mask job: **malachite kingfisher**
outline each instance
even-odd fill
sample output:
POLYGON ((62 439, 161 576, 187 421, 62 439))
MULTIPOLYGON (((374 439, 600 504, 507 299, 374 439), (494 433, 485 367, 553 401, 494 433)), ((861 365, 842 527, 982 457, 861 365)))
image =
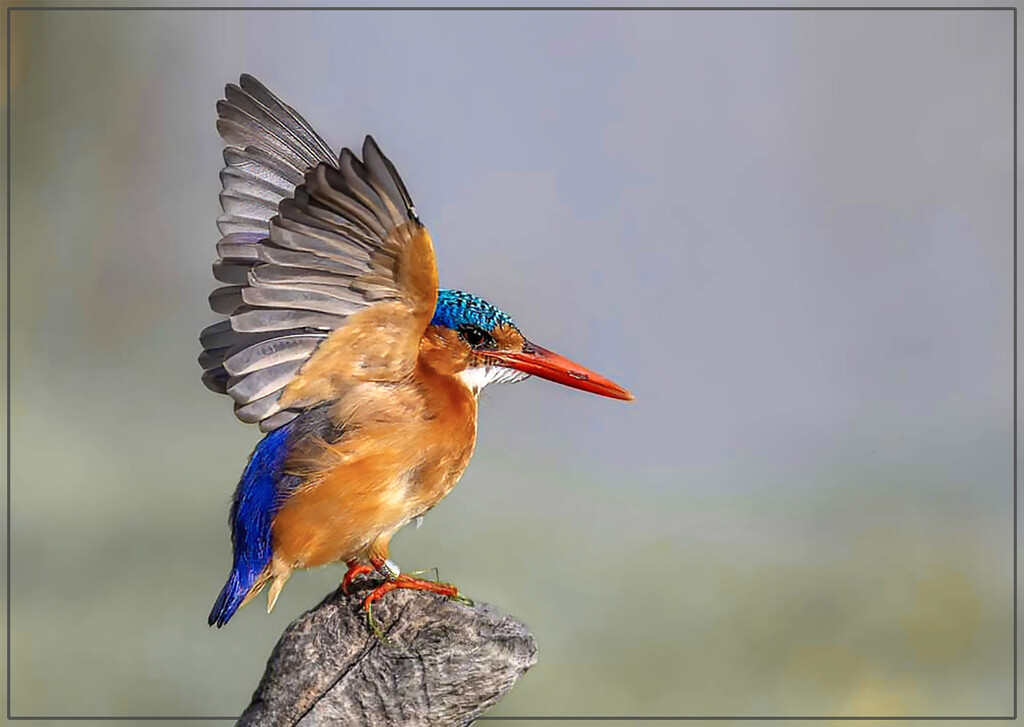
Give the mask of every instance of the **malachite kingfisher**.
POLYGON ((265 435, 252 453, 229 506, 234 565, 209 615, 209 625, 224 626, 238 609, 268 586, 268 612, 293 571, 338 562, 348 564, 342 586, 374 570, 386 579, 364 599, 364 608, 394 588, 410 588, 459 597, 454 585, 405 576, 389 558, 389 541, 398 530, 436 505, 461 478, 475 447, 478 393, 489 383, 518 381, 531 375, 615 399, 632 400, 631 392, 578 364, 528 341, 510 316, 474 294, 439 288, 432 242, 397 171, 372 138, 365 137, 361 159, 347 147, 337 156, 308 123, 252 76, 242 75, 217 104, 219 132, 225 142, 218 244, 213 276, 224 284, 209 296, 213 311, 227 317, 201 331, 203 381, 210 390, 230 396, 239 420, 257 424, 265 435))

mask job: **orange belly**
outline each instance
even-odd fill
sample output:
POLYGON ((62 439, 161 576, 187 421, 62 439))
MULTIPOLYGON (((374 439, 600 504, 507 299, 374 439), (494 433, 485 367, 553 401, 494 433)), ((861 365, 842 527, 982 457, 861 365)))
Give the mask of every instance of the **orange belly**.
POLYGON ((273 522, 274 570, 289 570, 366 557, 375 542, 386 542, 395 531, 436 504, 454 487, 468 464, 476 439, 476 399, 459 381, 418 370, 415 382, 409 384, 419 405, 410 408, 407 390, 398 422, 347 401, 346 412, 354 412, 346 425, 347 434, 334 444, 321 444, 312 472, 301 487, 282 505, 273 522))

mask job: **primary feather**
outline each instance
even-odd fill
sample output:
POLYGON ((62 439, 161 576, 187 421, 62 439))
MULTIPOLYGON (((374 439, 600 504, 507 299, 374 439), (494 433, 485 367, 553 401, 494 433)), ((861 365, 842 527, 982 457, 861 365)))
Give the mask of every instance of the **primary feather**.
MULTIPOLYGON (((225 285, 210 295, 210 309, 228 318, 210 326, 200 336, 204 350, 200 356, 204 383, 213 390, 233 397, 238 418, 270 431, 291 420, 302 407, 281 407, 279 398, 317 349, 356 313, 382 301, 406 301, 416 307, 423 291, 412 290, 407 280, 399 280, 398 262, 417 243, 415 234, 399 230, 405 223, 417 222, 411 197, 394 167, 370 136, 364 142, 362 160, 346 147, 336 158, 326 143, 301 116, 250 75, 242 75, 238 85, 229 84, 218 106, 218 129, 226 142, 220 199, 224 213, 217 222, 223 236, 217 245, 218 260, 213 265, 214 277, 225 285)), ((394 325, 409 325, 410 319, 398 316, 394 325)), ((433 269, 432 249, 428 262, 433 269)))

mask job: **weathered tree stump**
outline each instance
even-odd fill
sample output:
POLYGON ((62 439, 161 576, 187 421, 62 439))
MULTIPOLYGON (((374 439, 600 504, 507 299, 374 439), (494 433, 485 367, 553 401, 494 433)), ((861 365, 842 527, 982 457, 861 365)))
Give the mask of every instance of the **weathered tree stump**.
POLYGON ((348 597, 339 589, 288 626, 268 660, 266 671, 238 725, 248 726, 377 725, 467 725, 495 704, 536 661, 536 646, 532 635, 522 624, 484 604, 469 607, 429 593, 401 589, 388 594, 373 606, 373 615, 385 634, 383 642, 370 629, 360 607, 367 589, 381 583, 373 580, 354 586, 348 597))

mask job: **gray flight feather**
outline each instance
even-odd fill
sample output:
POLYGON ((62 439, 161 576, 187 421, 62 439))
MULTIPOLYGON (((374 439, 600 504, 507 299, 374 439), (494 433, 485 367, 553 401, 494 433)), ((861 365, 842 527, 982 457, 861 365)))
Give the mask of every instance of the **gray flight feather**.
POLYGON ((240 87, 270 111, 279 122, 306 140, 309 146, 319 150, 315 152, 323 161, 330 161, 333 153, 329 146, 322 140, 305 120, 292 108, 281 101, 260 82, 250 74, 242 74, 240 78, 240 87))
MULTIPOLYGON (((366 307, 366 299, 363 292, 353 287, 343 287, 336 285, 326 285, 307 280, 302 280, 290 282, 270 282, 258 280, 257 275, 250 275, 249 279, 252 284, 245 290, 252 291, 265 291, 278 294, 277 300, 285 300, 290 293, 298 296, 309 294, 316 296, 321 296, 353 305, 354 309, 342 315, 347 315, 366 307)), ((254 302, 257 298, 250 298, 243 290, 243 299, 250 305, 261 305, 254 302)))
POLYGON ((247 333, 290 330, 296 328, 309 328, 323 330, 335 330, 344 324, 345 318, 337 316, 305 310, 271 309, 252 309, 236 313, 231 318, 231 328, 240 333, 247 333))
POLYGON ((297 169, 258 147, 250 145, 243 148, 227 146, 222 153, 226 167, 221 171, 222 175, 254 181, 265 187, 279 189, 281 197, 287 196, 294 187, 302 183, 305 169, 297 169))
POLYGON ((365 302, 355 302, 341 299, 316 290, 312 290, 307 286, 296 286, 294 287, 274 287, 246 288, 242 290, 241 295, 245 302, 253 306, 272 307, 308 311, 316 311, 342 317, 347 316, 366 307, 365 302))
POLYGON ((242 377, 231 377, 228 382, 227 392, 238 404, 247 404, 286 386, 292 379, 305 361, 290 361, 262 369, 242 377))
POLYGON ((283 410, 266 418, 259 423, 259 429, 263 432, 271 432, 293 420, 297 416, 299 412, 292 410, 283 410))
POLYGON ((314 149, 310 147, 302 136, 293 132, 288 126, 275 117, 272 112, 249 94, 233 84, 228 84, 225 89, 225 103, 230 104, 242 112, 286 148, 300 157, 297 168, 313 166, 321 160, 314 149))
POLYGON ((204 348, 208 350, 225 347, 230 345, 235 341, 238 334, 232 329, 230 320, 221 320, 204 328, 200 335, 200 341, 204 348))
POLYGON ((250 163, 247 157, 240 157, 241 163, 236 162, 227 152, 233 149, 229 147, 225 152, 225 159, 229 165, 221 170, 220 177, 224 191, 235 191, 245 193, 262 198, 275 203, 288 196, 295 185, 290 178, 284 175, 279 175, 275 170, 268 168, 259 168, 250 163))
POLYGON ((309 196, 305 188, 301 187, 296 190, 295 198, 283 200, 279 206, 281 219, 309 225, 315 228, 335 231, 367 250, 374 250, 380 246, 380 239, 372 233, 368 233, 364 228, 357 226, 344 217, 329 209, 309 196))
POLYGON ((267 221, 256 218, 249 218, 232 215, 224 215, 218 218, 217 223, 218 228, 221 233, 225 237, 236 234, 265 233, 267 221))
POLYGON ((236 233, 225 237, 217 243, 216 248, 217 253, 220 259, 224 260, 245 261, 250 261, 255 262, 260 260, 260 248, 257 242, 235 242, 231 240, 246 236, 240 233, 236 233))
POLYGON ((228 345, 228 347, 209 349, 204 349, 198 358, 199 365, 205 370, 216 368, 222 365, 225 359, 234 348, 228 345))
POLYGON ((246 423, 257 423, 279 412, 281 408, 279 402, 282 390, 276 390, 269 395, 256 400, 250 403, 242 405, 236 403, 235 408, 235 414, 242 421, 246 423))
POLYGON ((218 281, 233 285, 246 285, 248 282, 248 276, 252 266, 251 264, 232 261, 228 262, 220 260, 212 264, 213 275, 218 281))
POLYGON ((235 260, 256 261, 260 260, 260 241, 266 237, 266 232, 244 232, 228 234, 219 241, 216 248, 219 257, 223 260, 235 260))
MULTIPOLYGON (((297 195, 296 199, 284 199, 280 205, 280 227, 288 229, 296 229, 311 228, 313 234, 328 233, 333 240, 342 240, 341 248, 346 249, 351 242, 368 254, 379 245, 376 237, 353 225, 344 218, 316 203, 304 195, 297 195)), ((351 254, 359 254, 354 250, 351 254)))
POLYGON ((213 291, 209 297, 209 302, 211 309, 215 312, 227 315, 234 313, 243 303, 242 286, 224 286, 213 291))
POLYGON ((369 271, 368 262, 352 261, 340 261, 324 258, 311 253, 280 248, 268 241, 259 247, 259 256, 262 261, 279 266, 294 267, 330 273, 347 278, 362 274, 369 271))
POLYGON ((284 336, 263 341, 244 349, 225 359, 222 365, 231 376, 241 376, 262 368, 290 361, 307 359, 323 340, 327 339, 327 333, 322 334, 304 334, 284 336))
POLYGON ((350 260, 368 262, 371 254, 358 244, 340 235, 277 217, 271 227, 270 239, 279 246, 298 251, 310 252, 319 256, 344 262, 350 260))
POLYGON ((217 106, 218 116, 217 125, 222 137, 232 145, 244 148, 249 145, 258 146, 276 155, 284 162, 297 169, 309 166, 309 160, 304 151, 289 144, 289 140, 283 137, 278 129, 266 125, 258 118, 254 117, 236 106, 225 101, 220 101, 217 106))
POLYGON ((361 160, 347 148, 336 157, 326 143, 292 107, 288 106, 252 76, 242 75, 237 85, 229 84, 217 106, 217 127, 225 142, 220 201, 224 213, 216 220, 221 233, 213 276, 225 285, 210 294, 211 309, 229 317, 204 329, 200 338, 204 350, 199 358, 206 387, 234 398, 237 418, 271 432, 294 418, 299 412, 279 408, 280 394, 323 341, 344 324, 348 316, 378 302, 402 297, 394 278, 396 243, 390 236, 396 227, 416 218, 412 200, 393 164, 385 157, 371 137, 364 139, 361 160))
POLYGON ((202 380, 205 386, 216 393, 227 394, 227 389, 228 375, 221 366, 216 368, 204 371, 202 376, 202 380))
POLYGON ((362 227, 382 241, 387 238, 388 233, 379 220, 370 210, 344 192, 344 178, 337 169, 321 164, 314 170, 307 173, 305 186, 310 196, 328 208, 344 216, 354 223, 362 227))
POLYGON ((251 273, 247 270, 247 281, 252 281, 253 285, 265 284, 270 285, 279 284, 300 283, 331 287, 338 291, 339 277, 356 277, 356 273, 346 276, 341 276, 337 273, 299 267, 264 264, 251 269, 251 273))
MULTIPOLYGON (((369 174, 369 180, 383 199, 390 200, 393 205, 400 205, 406 219, 416 219, 415 208, 412 199, 393 165, 383 154, 372 137, 368 135, 365 137, 362 149, 363 156, 362 160, 369 174)), ((400 217, 400 221, 406 221, 400 217)))
POLYGON ((364 167, 349 149, 345 147, 340 155, 339 160, 341 175, 347 192, 360 201, 367 210, 374 212, 379 223, 385 227, 390 227, 403 222, 401 218, 396 219, 392 217, 388 208, 377 192, 364 178, 367 174, 364 167))
POLYGON ((225 191, 219 196, 225 214, 269 221, 277 213, 278 201, 269 201, 265 199, 238 191, 225 191))

